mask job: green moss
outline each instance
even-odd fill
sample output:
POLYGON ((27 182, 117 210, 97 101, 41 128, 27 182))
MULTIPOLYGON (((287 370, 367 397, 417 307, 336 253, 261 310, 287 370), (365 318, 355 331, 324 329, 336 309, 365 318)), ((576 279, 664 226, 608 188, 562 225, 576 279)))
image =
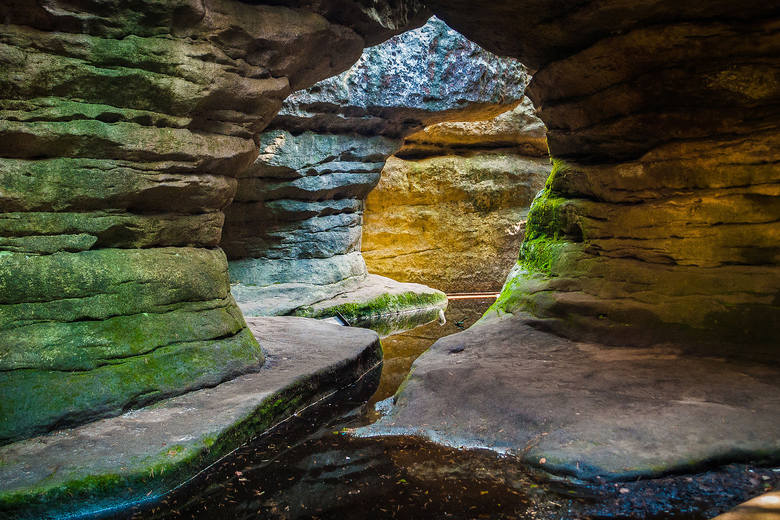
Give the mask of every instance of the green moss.
POLYGON ((0 403, 0 439, 11 440, 36 434, 64 421, 75 425, 95 417, 118 414, 124 409, 136 407, 165 397, 180 394, 190 389, 216 384, 262 364, 262 353, 250 331, 244 328, 230 337, 187 343, 176 343, 159 348, 148 354, 128 358, 87 371, 16 370, 0 373, 0 393, 5 397, 0 403))
POLYGON ((535 198, 529 211, 526 227, 526 240, 532 241, 542 237, 547 237, 556 240, 565 236, 570 236, 576 239, 583 240, 581 228, 569 204, 569 200, 554 190, 554 186, 558 177, 566 173, 570 168, 565 162, 552 158, 553 168, 545 183, 545 187, 535 198))
POLYGON ((440 292, 432 293, 419 293, 410 291, 397 294, 384 294, 369 301, 348 303, 322 309, 315 310, 310 307, 305 307, 296 311, 296 315, 315 318, 321 318, 341 315, 352 324, 362 321, 374 316, 379 316, 417 307, 439 306, 446 301, 446 295, 440 292))
POLYGON ((540 273, 550 276, 554 276, 555 267, 570 242, 563 240, 551 239, 544 236, 538 236, 531 240, 525 240, 521 246, 520 261, 523 266, 527 271, 540 273))
POLYGON ((42 485, 38 487, 17 492, 7 493, 0 493, 0 512, 4 509, 11 509, 30 504, 31 497, 38 496, 40 502, 41 497, 46 496, 46 502, 56 502, 60 500, 79 498, 88 499, 95 495, 110 492, 126 483, 126 479, 117 474, 102 474, 100 475, 90 475, 76 480, 72 480, 62 484, 53 486, 42 485))
POLYGON ((420 324, 436 319, 439 309, 446 308, 447 296, 441 292, 419 293, 411 291, 397 294, 383 294, 376 298, 362 302, 354 302, 318 309, 310 307, 303 307, 296 310, 294 315, 315 318, 323 318, 340 316, 347 320, 350 325, 370 328, 377 331, 381 336, 400 330, 406 330, 420 324))
POLYGON ((564 266, 567 253, 579 248, 573 247, 573 243, 584 240, 582 229, 575 207, 570 200, 555 190, 558 178, 570 171, 570 166, 560 159, 552 159, 553 167, 543 189, 535 198, 529 211, 525 238, 521 246, 518 261, 510 277, 505 284, 500 295, 483 317, 521 311, 534 312, 547 296, 542 288, 546 280, 559 275, 564 266))

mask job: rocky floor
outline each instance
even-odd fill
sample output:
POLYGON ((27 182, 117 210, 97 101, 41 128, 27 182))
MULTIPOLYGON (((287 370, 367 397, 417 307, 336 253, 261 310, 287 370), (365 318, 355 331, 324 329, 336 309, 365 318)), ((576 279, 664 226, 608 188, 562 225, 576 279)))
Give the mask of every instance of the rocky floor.
POLYGON ((248 320, 248 324, 266 354, 266 361, 260 370, 211 388, 189 393, 119 416, 0 447, 0 518, 44 518, 80 516, 157 498, 242 444, 304 409, 323 402, 348 386, 364 388, 364 400, 376 389, 381 361, 381 347, 376 333, 369 330, 337 326, 310 319, 293 317, 268 317, 248 320))
POLYGON ((389 414, 358 433, 363 436, 388 435, 417 435, 454 447, 488 448, 518 457, 525 465, 578 482, 604 483, 700 472, 730 463, 776 463, 780 458, 780 367, 714 358, 689 357, 670 347, 636 349, 609 347, 564 339, 532 328, 524 319, 515 317, 491 321, 442 339, 416 361, 389 414))

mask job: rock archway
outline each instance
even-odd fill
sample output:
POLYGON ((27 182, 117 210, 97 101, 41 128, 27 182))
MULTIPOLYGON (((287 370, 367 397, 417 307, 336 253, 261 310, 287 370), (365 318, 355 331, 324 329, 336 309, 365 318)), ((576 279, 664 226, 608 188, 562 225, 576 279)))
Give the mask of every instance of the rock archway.
MULTIPOLYGON (((268 125, 289 93, 347 69, 365 48, 428 18, 429 9, 415 1, 270 2, 266 5, 228 0, 113 1, 109 0, 12 0, 0 6, 0 99, 0 429, 0 444, 110 415, 259 369, 263 356, 229 292, 226 255, 218 248, 225 208, 235 193, 237 178, 257 157, 256 135, 268 125)), ((612 344, 645 346, 669 341, 692 353, 737 356, 776 365, 780 335, 780 175, 778 165, 780 107, 779 8, 765 1, 688 3, 660 0, 638 4, 609 0, 586 2, 432 0, 429 8, 460 32, 494 52, 517 58, 535 73, 528 92, 548 130, 549 149, 557 162, 552 178, 532 209, 517 271, 494 309, 495 314, 525 313, 534 326, 566 336, 612 344)))
MULTIPOLYGON (((524 66, 515 59, 496 57, 456 32, 434 16, 423 26, 366 49, 358 61, 348 70, 288 96, 274 120, 257 138, 260 153, 253 165, 239 176, 237 195, 228 210, 221 244, 229 259, 233 294, 246 316, 298 313, 321 315, 338 311, 352 323, 366 323, 370 318, 352 309, 358 304, 366 314, 420 313, 429 319, 447 304, 444 294, 418 284, 399 284, 385 277, 369 276, 361 250, 365 197, 376 186, 388 158, 400 149, 406 135, 443 121, 483 121, 510 110, 523 100, 528 77, 524 66), (370 307, 381 298, 390 300, 370 307)), ((545 170, 543 161, 527 168, 545 170)))

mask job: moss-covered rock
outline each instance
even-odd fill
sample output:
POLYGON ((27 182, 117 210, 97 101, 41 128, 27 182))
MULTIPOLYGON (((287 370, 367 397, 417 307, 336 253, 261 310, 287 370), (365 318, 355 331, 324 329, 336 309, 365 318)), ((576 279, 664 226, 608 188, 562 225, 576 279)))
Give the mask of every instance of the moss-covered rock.
POLYGON ((336 317, 347 322, 351 326, 370 328, 384 336, 400 330, 406 330, 418 325, 437 319, 439 312, 447 308, 447 297, 445 293, 420 284, 398 282, 392 279, 370 274, 357 288, 333 298, 320 301, 312 305, 300 308, 295 311, 296 315, 317 318, 336 317))
POLYGON ((0 285, 0 443, 115 413, 164 397, 215 384, 259 367, 263 357, 229 292, 226 259, 218 247, 224 220, 222 211, 235 195, 236 179, 258 155, 254 135, 266 127, 290 92, 342 71, 358 58, 367 38, 383 38, 414 22, 425 9, 413 2, 379 13, 346 0, 352 11, 348 16, 312 4, 295 7, 256 5, 228 0, 143 0, 132 5, 103 0, 75 4, 57 1, 46 5, 13 0, 0 5, 0 64, 0 285), (358 33, 339 22, 355 24, 358 33))
MULTIPOLYGON (((382 353, 377 335, 371 331, 328 324, 315 320, 287 317, 248 322, 252 331, 277 361, 271 366, 260 367, 259 372, 243 376, 218 386, 167 399, 136 411, 47 435, 0 446, 0 515, 29 519, 92 514, 99 511, 157 499, 240 446, 308 409, 329 408, 367 398, 377 386, 382 353)), ((108 381, 85 372, 77 384, 98 385, 108 381)), ((193 379, 193 374, 172 370, 164 377, 193 379)), ((149 380, 140 366, 127 366, 137 370, 138 377, 127 378, 143 382, 149 380)), ((211 348, 204 344, 200 354, 205 362, 211 348)), ((55 399, 65 399, 68 392, 57 392, 55 399)), ((50 391, 67 390, 54 384, 50 391)), ((170 366, 170 360, 162 361, 161 366, 170 366)))

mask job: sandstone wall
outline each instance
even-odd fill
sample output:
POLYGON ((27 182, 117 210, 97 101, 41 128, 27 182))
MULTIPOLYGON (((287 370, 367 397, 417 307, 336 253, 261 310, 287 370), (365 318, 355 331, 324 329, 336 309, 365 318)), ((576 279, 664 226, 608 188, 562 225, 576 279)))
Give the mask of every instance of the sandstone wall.
POLYGON ((523 66, 515 60, 500 58, 487 52, 434 18, 422 27, 365 50, 359 61, 346 72, 291 95, 265 132, 258 137, 260 153, 251 168, 241 175, 234 203, 227 208, 222 245, 229 256, 233 293, 247 315, 284 314, 357 288, 366 281, 367 270, 360 250, 364 199, 378 181, 386 159, 401 147, 403 136, 432 123, 450 120, 485 120, 512 108, 522 97, 528 79, 523 66))
POLYGON ((362 242, 363 254, 370 272, 406 282, 424 283, 446 292, 499 291, 516 259, 523 238, 527 212, 536 193, 543 187, 550 170, 544 126, 534 114, 533 106, 527 98, 518 107, 489 121, 439 123, 407 137, 402 150, 388 160, 379 183, 367 198, 362 242))
MULTIPOLYGON (((166 396, 219 382, 259 367, 264 358, 229 292, 226 255, 219 249, 224 207, 233 199, 238 176, 258 155, 253 136, 266 127, 290 92, 347 69, 359 56, 366 41, 361 34, 310 9, 246 4, 229 0, 97 1, 9 1, 0 5, 0 209, 0 442, 120 412, 166 396)), ((407 10, 397 1, 383 22, 368 5, 351 11, 356 29, 372 39, 392 34, 416 16, 413 2, 407 10)))
POLYGON ((539 325, 567 335, 619 344, 644 345, 661 341, 682 341, 695 351, 759 357, 776 362, 780 333, 780 200, 779 135, 780 109, 780 24, 777 7, 761 1, 689 3, 657 1, 629 5, 606 0, 589 4, 527 2, 432 1, 433 10, 460 31, 494 51, 518 57, 535 72, 528 92, 547 127, 551 155, 561 160, 546 191, 534 204, 515 277, 494 310, 535 313, 539 325))

